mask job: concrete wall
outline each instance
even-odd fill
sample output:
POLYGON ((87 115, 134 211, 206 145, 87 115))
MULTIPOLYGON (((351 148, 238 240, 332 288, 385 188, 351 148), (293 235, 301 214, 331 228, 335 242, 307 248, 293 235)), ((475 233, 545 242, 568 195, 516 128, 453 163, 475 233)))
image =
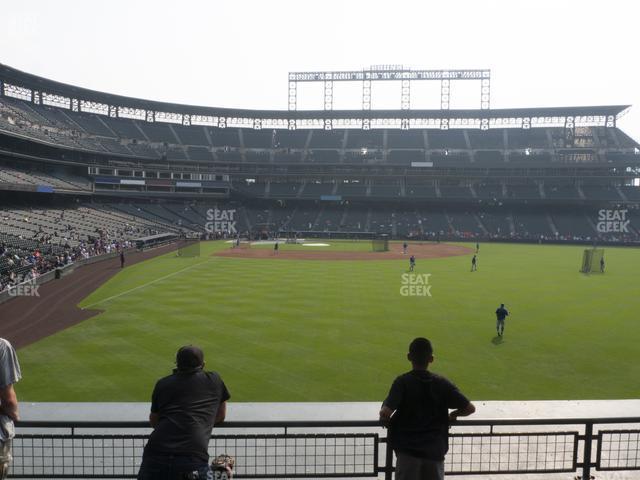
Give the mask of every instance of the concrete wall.
MULTIPOLYGON (((474 401, 478 411, 470 419, 495 419, 516 418, 520 419, 541 418, 551 419, 555 418, 640 417, 640 399, 628 400, 583 400, 561 401, 474 401)), ((233 421, 354 420, 377 420, 380 402, 358 402, 332 403, 328 402, 280 403, 259 402, 255 403, 234 403, 230 400, 226 420, 233 421)), ((150 403, 129 402, 125 403, 30 403, 20 402, 21 419, 35 421, 53 420, 64 421, 144 421, 148 418, 150 403)), ((19 383, 16 389, 19 396, 19 383)))

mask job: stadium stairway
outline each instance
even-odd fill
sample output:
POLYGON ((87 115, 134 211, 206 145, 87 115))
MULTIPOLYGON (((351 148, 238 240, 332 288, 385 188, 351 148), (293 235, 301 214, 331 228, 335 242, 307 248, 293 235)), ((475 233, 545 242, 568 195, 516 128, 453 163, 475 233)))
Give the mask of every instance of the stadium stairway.
POLYGON ((473 215, 480 229, 484 235, 489 236, 489 233, 487 229, 483 223, 481 219, 478 215, 474 213, 473 215))
POLYGON ((621 186, 615 186, 615 188, 617 192, 620 197, 624 202, 628 202, 629 201, 628 199, 620 187, 621 186))
POLYGON ((557 237, 559 234, 559 232, 557 228, 551 215, 550 214, 546 214, 546 218, 549 226, 553 235, 557 237))
POLYGON ((516 232, 515 224, 512 213, 507 216, 507 219, 509 226, 511 236, 515 236, 516 232))

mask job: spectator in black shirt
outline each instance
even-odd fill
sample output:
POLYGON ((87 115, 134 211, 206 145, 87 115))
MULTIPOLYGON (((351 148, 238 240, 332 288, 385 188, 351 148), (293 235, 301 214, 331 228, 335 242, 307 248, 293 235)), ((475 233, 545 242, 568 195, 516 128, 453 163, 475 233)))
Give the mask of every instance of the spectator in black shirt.
POLYGON ((455 421, 458 416, 466 416, 475 412, 475 407, 449 380, 427 370, 428 364, 433 361, 433 351, 430 341, 424 338, 416 338, 411 342, 407 357, 412 365, 412 370, 396 378, 382 406, 380 413, 380 421, 389 428, 389 442, 396 454, 396 480, 440 480, 444 478, 444 457, 448 450, 448 431, 450 422, 455 421), (448 409, 455 409, 450 414, 448 409))
POLYGON ((225 384, 217 373, 204 371, 204 356, 202 350, 195 346, 186 346, 179 349, 176 356, 177 367, 172 374, 159 380, 154 389, 149 420, 154 429, 144 450, 142 463, 138 476, 138 480, 175 480, 189 478, 213 480, 213 475, 208 464, 208 445, 213 426, 223 421, 226 414, 226 402, 230 396, 225 384))

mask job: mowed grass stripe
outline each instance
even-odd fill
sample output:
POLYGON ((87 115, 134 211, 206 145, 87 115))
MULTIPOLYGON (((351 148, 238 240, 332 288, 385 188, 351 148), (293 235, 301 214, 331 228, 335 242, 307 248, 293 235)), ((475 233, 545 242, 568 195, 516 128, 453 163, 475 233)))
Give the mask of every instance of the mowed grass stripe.
POLYGON ((351 401, 382 400, 393 377, 408 368, 405 356, 408 341, 417 335, 432 338, 437 352, 433 369, 449 376, 475 399, 500 399, 636 398, 637 390, 632 379, 640 376, 640 366, 634 360, 640 335, 636 317, 640 307, 635 280, 640 253, 637 249, 606 248, 607 274, 585 276, 578 273, 583 247, 481 244, 478 272, 469 273, 470 256, 417 261, 417 273, 430 273, 433 298, 400 296, 401 276, 407 269, 407 261, 330 262, 210 257, 212 252, 228 245, 204 242, 201 259, 178 259, 166 256, 125 269, 84 302, 97 301, 193 264, 203 263, 186 272, 107 302, 105 313, 19 351, 26 374, 20 385, 20 395, 27 400, 147 401, 154 381, 170 372, 175 351, 182 344, 195 343, 204 347, 209 367, 221 372, 236 401, 351 401), (501 301, 511 310, 503 343, 496 341, 494 310, 501 301))

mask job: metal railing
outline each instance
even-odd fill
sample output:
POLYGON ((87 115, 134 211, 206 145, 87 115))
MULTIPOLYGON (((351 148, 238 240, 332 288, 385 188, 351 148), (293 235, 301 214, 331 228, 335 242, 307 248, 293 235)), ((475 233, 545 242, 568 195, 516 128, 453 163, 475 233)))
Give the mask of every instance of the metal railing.
MULTIPOLYGON (((620 418, 467 420, 457 422, 450 430, 450 448, 445 461, 447 475, 467 475, 578 472, 583 479, 589 479, 593 471, 640 471, 640 417, 620 418)), ((387 444, 386 431, 375 421, 265 421, 261 422, 227 422, 215 428, 209 446, 210 456, 225 453, 236 457, 236 478, 281 478, 384 477, 391 480, 394 469, 394 456, 387 444)), ((13 461, 10 478, 46 478, 50 479, 93 478, 135 478, 141 462, 143 448, 151 429, 144 422, 20 422, 13 444, 13 461)))

